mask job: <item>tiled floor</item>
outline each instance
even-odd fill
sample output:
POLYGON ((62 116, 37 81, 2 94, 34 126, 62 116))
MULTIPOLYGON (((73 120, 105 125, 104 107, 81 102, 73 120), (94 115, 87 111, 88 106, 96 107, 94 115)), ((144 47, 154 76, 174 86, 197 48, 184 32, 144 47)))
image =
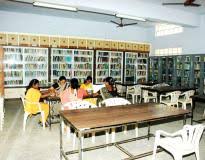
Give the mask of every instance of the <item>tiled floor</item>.
MULTIPOLYGON (((29 119, 28 118, 26 132, 24 133, 22 132, 23 112, 23 108, 20 100, 7 100, 5 103, 5 111, 6 109, 4 130, 0 134, 0 160, 55 160, 59 159, 59 124, 53 124, 51 132, 47 127, 44 131, 37 123, 40 115, 38 115, 29 119)), ((119 160, 128 157, 115 147, 108 147, 110 148, 105 148, 87 152, 84 153, 84 160, 119 160)), ((153 147, 153 142, 154 138, 152 138, 148 141, 147 139, 124 144, 122 146, 134 155, 148 151, 151 151, 153 147)), ((155 130, 160 129, 165 130, 169 132, 173 132, 182 128, 183 124, 182 120, 178 121, 174 121, 158 124, 151 127, 151 132, 155 133, 155 130)), ((134 130, 129 130, 126 135, 122 132, 118 132, 116 135, 116 140, 120 140, 125 139, 129 137, 131 138, 135 136, 134 130)), ((200 154, 201 160, 205 160, 205 135, 203 135, 200 144, 200 154)), ((157 160, 173 160, 172 156, 164 151, 157 154, 157 160)), ((72 137, 69 139, 64 136, 65 142, 65 149, 72 149, 72 137)), ((105 143, 105 136, 101 135, 96 137, 95 145, 105 143)), ((139 134, 142 135, 146 134, 147 130, 147 126, 141 126, 139 130, 139 134)), ((196 114, 199 118, 199 114, 203 113, 203 104, 196 105, 199 106, 196 114)), ((91 146, 93 145, 90 138, 85 138, 84 143, 85 146, 91 146)), ((195 160, 195 155, 184 157, 184 160, 195 160)), ((78 159, 77 155, 73 155, 69 157, 72 160, 76 160, 78 159)), ((142 160, 150 160, 152 156, 150 156, 139 159, 142 160)), ((190 123, 189 119, 186 123, 190 123)))

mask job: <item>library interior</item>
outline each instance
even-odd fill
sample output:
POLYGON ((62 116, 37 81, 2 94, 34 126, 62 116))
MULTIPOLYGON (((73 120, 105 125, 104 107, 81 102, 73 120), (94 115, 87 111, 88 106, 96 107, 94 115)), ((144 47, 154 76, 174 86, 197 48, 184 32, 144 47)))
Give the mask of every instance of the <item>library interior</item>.
POLYGON ((121 160, 205 160, 205 40, 205 0, 89 0, 0 0, 0 136, 0 160, 121 160))

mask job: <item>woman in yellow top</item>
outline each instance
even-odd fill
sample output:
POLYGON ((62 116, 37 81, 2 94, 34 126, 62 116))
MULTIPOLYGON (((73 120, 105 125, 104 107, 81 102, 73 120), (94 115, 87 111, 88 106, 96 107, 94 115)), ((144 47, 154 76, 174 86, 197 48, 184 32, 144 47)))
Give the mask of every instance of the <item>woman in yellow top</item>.
MULTIPOLYGON (((36 79, 32 79, 29 84, 29 85, 26 89, 26 95, 25 97, 27 101, 32 103, 39 102, 40 98, 46 98, 44 97, 50 96, 51 93, 49 93, 42 95, 39 89, 39 80, 36 79)), ((34 104, 31 104, 27 103, 25 107, 25 111, 29 112, 31 114, 35 114, 39 112, 39 109, 38 105, 34 104)), ((43 122, 46 122, 49 112, 49 105, 45 103, 41 103, 40 101, 41 108, 43 112, 44 110, 45 119, 44 119, 45 121, 43 122)), ((42 120, 39 121, 42 122, 42 120)), ((46 125, 48 125, 47 122, 46 125)))
POLYGON ((93 93, 93 92, 92 77, 90 76, 88 76, 84 82, 85 83, 81 84, 80 88, 84 89, 85 90, 86 90, 88 97, 91 96, 92 98, 89 98, 83 99, 91 103, 96 105, 97 103, 97 98, 93 98, 97 96, 98 96, 98 93, 93 93))

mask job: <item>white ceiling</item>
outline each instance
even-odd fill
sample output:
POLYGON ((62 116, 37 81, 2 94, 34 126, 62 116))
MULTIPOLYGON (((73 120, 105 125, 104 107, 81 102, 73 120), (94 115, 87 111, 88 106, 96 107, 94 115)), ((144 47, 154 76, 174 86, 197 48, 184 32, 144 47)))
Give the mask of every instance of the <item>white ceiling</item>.
MULTIPOLYGON (((112 11, 114 10, 109 9, 109 7, 104 9, 102 5, 98 8, 94 8, 92 5, 97 2, 96 0, 52 0, 52 2, 57 2, 65 4, 71 5, 72 3, 79 6, 78 8, 81 10, 87 10, 96 12, 100 12, 107 13, 107 15, 105 14, 99 14, 88 12, 80 11, 76 12, 72 12, 52 9, 37 7, 32 6, 33 0, 0 0, 0 10, 17 12, 30 13, 46 15, 49 15, 61 17, 72 18, 90 20, 94 21, 110 23, 110 20, 119 21, 119 19, 114 16, 115 12, 112 11), (84 6, 80 5, 82 4, 87 4, 84 6), (89 4, 91 4, 91 5, 90 7, 89 4)), ((162 6, 161 4, 164 2, 184 2, 184 0, 130 0, 130 2, 131 2, 138 7, 136 4, 139 2, 139 3, 144 4, 148 6, 146 12, 142 9, 141 9, 145 14, 149 11, 149 7, 152 6, 157 6, 162 7, 162 9, 169 10, 168 14, 170 13, 170 9, 174 9, 173 13, 177 14, 175 13, 178 9, 180 14, 182 10, 184 15, 187 11, 187 16, 192 16, 191 13, 198 14, 205 14, 205 0, 196 0, 195 4, 196 3, 202 4, 202 6, 200 7, 195 7, 173 6, 162 6)), ((157 23, 161 22, 165 22, 165 20, 158 18, 153 19, 153 17, 149 17, 147 16, 148 21, 146 22, 138 22, 138 26, 145 27, 149 27, 154 25, 157 23)), ((117 6, 118 7, 122 10, 129 10, 129 5, 126 5, 127 0, 120 0, 116 7, 118 10, 117 6)), ((110 0, 108 1, 104 0, 106 1, 98 1, 100 5, 100 2, 104 2, 107 6, 106 2, 110 2, 111 6, 114 1, 110 0)), ((124 23, 132 23, 136 21, 124 19, 124 23)), ((150 12, 149 14, 151 15, 154 13, 150 12)), ((49 0, 45 0, 43 1, 47 1, 49 0)), ((167 22, 169 22, 168 19, 167 22)), ((164 14, 166 13, 161 13, 164 14)))

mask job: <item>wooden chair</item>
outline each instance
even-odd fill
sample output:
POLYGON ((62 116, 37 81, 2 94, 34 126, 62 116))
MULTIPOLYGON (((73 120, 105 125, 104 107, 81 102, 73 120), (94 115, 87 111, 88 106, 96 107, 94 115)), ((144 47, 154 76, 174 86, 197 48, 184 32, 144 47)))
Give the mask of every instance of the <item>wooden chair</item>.
POLYGON ((153 151, 153 155, 152 160, 155 160, 156 158, 156 154, 157 148, 158 146, 164 149, 173 155, 175 160, 182 160, 182 158, 184 155, 188 155, 194 153, 195 153, 196 157, 197 160, 200 160, 199 149, 199 145, 200 139, 202 135, 204 129, 204 125, 200 124, 192 126, 190 125, 185 125, 183 128, 183 129, 171 134, 161 130, 156 131, 154 147, 153 151))

